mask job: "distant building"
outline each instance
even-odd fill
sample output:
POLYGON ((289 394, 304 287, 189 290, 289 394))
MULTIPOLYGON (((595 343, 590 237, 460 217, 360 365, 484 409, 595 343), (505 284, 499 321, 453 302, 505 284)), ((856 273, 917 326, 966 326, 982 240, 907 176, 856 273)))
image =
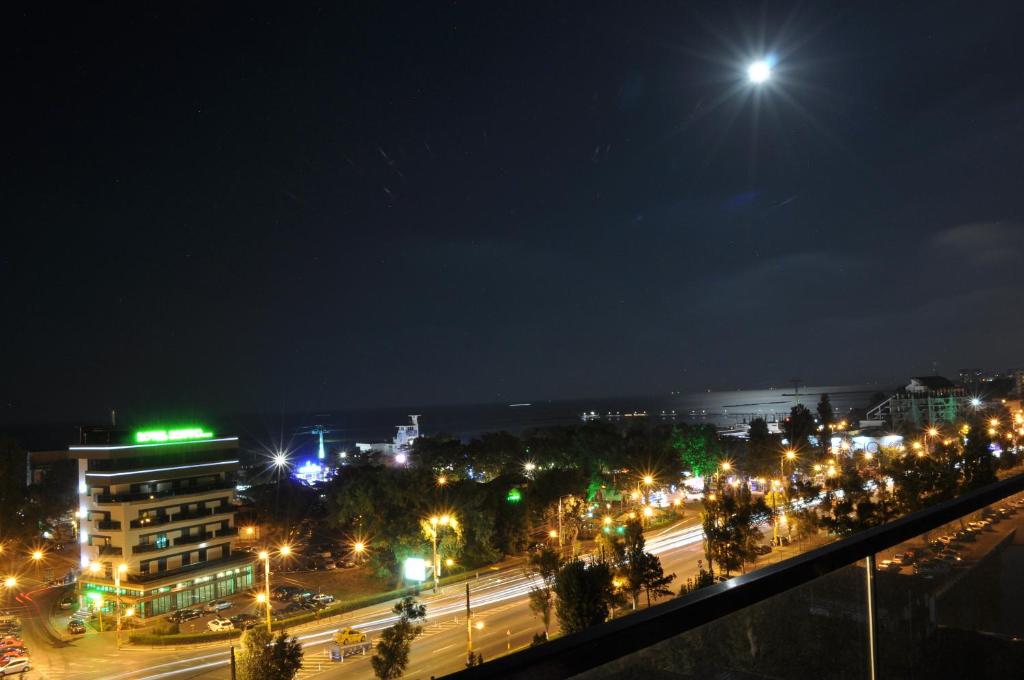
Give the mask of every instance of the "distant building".
POLYGON ((969 408, 969 398, 964 387, 960 386, 941 376, 922 376, 912 378, 910 383, 896 391, 891 397, 868 411, 867 416, 868 421, 888 423, 895 428, 907 425, 922 427, 932 424, 953 423, 969 408))
POLYGON ((408 460, 408 456, 412 451, 415 441, 420 436, 419 421, 419 415, 410 415, 410 424, 396 426, 396 435, 391 442, 369 443, 357 442, 355 446, 363 452, 377 451, 394 457, 395 462, 403 464, 408 460))
POLYGON ((133 608, 136 617, 145 618, 245 591, 253 586, 253 556, 233 551, 239 534, 235 524, 235 474, 239 466, 237 436, 218 436, 201 428, 126 433, 113 431, 101 440, 95 434, 85 443, 69 446, 69 455, 78 462, 81 574, 78 588, 84 604, 91 602, 111 613, 117 605, 133 608), (115 581, 120 580, 120 594, 115 594, 115 581))
POLYGON ((963 368, 959 370, 960 384, 965 387, 977 384, 980 380, 983 374, 983 370, 979 368, 963 368))

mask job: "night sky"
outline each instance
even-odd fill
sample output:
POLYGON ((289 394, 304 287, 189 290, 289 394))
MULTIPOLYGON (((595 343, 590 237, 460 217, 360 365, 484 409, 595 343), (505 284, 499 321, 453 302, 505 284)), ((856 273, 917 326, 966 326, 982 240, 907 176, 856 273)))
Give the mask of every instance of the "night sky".
POLYGON ((4 10, 5 103, 0 422, 94 418, 110 409, 194 408, 222 412, 527 400, 769 386, 798 375, 811 384, 901 380, 907 375, 1023 364, 1024 318, 1020 313, 1024 211, 1024 3, 1012 2, 748 3, 331 3, 259 14, 244 4, 111 10, 98 5, 4 10), (757 88, 745 79, 748 62, 766 54, 776 60, 772 80, 757 88))

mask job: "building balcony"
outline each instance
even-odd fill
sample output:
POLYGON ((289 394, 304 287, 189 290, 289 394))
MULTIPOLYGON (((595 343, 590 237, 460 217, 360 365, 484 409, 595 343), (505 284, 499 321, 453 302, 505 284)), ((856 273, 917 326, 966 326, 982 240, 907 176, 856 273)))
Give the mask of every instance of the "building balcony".
POLYGON ((224 481, 213 484, 197 487, 193 486, 159 491, 97 494, 94 497, 96 503, 101 504, 126 503, 153 500, 172 497, 183 497, 192 495, 208 493, 213 491, 234 490, 234 483, 224 481))
POLYGON ((222 537, 237 536, 239 532, 237 527, 228 527, 230 528, 217 530, 215 534, 218 538, 222 537))
POLYGON ((97 530, 106 531, 119 531, 121 528, 121 522, 112 520, 98 520, 95 524, 97 530))
POLYGON ((194 519, 211 516, 215 511, 211 509, 205 508, 192 511, 181 512, 171 515, 171 521, 173 522, 194 519))
POLYGON ((161 547, 154 543, 140 544, 132 546, 132 554, 142 554, 164 550, 172 547, 170 541, 161 547))
POLYGON ((123 549, 118 546, 104 545, 99 547, 98 554, 101 556, 109 556, 114 557, 123 555, 123 549))
POLYGON ((214 538, 214 533, 210 532, 205 532, 200 534, 182 536, 174 539, 174 546, 196 544, 214 538))
MULTIPOLYGON (((467 669, 454 660, 448 677, 459 680, 553 678, 620 680, 627 678, 934 678, 1019 678, 1024 626, 1017 615, 1023 603, 1019 587, 1021 547, 1014 541, 1024 528, 1024 474, 1018 474, 960 496, 862 530, 842 539, 813 534, 802 552, 795 542, 777 550, 783 559, 703 588, 683 581, 683 593, 633 613, 623 605, 606 621, 467 669)), ((662 551, 661 559, 693 570, 702 552, 698 543, 696 549, 679 548, 662 551)), ((723 575, 716 560, 715 577, 723 575)))

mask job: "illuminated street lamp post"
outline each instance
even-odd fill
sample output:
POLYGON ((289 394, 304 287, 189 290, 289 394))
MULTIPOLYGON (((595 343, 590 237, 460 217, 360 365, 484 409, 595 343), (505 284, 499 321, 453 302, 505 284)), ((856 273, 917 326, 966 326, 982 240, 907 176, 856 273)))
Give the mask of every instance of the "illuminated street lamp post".
POLYGON ((432 543, 433 561, 432 559, 433 571, 434 590, 435 594, 439 592, 439 583, 440 563, 437 548, 438 535, 443 527, 450 527, 455 528, 456 522, 452 515, 445 514, 438 516, 436 515, 429 518, 428 523, 430 528, 429 533, 432 543))
POLYGON ((122 575, 126 575, 128 570, 127 564, 123 563, 114 568, 115 599, 116 633, 116 642, 119 649, 121 642, 121 614, 120 597, 121 581, 122 575))
MULTIPOLYGON (((264 597, 266 610, 267 631, 271 632, 271 614, 272 610, 271 601, 270 578, 270 564, 271 552, 267 550, 263 550, 258 553, 258 558, 264 562, 265 587, 264 597)), ((277 550, 278 554, 284 557, 288 557, 291 553, 291 547, 288 545, 283 545, 277 550)))
POLYGON ((288 456, 283 452, 279 452, 274 455, 273 461, 276 471, 275 505, 275 509, 279 507, 280 486, 281 474, 282 469, 288 465, 288 456))
POLYGON ((37 580, 39 577, 39 571, 41 562, 45 559, 45 553, 39 549, 35 549, 30 553, 30 557, 34 563, 36 575, 37 580))

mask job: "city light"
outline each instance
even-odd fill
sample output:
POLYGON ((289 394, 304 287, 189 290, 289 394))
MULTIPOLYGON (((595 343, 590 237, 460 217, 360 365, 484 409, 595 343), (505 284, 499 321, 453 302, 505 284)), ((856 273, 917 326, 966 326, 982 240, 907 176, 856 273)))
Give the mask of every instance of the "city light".
POLYGON ((361 541, 356 541, 352 547, 353 552, 358 555, 362 555, 366 550, 366 545, 361 541))
POLYGON ((273 458, 273 462, 276 467, 280 468, 284 467, 288 465, 288 458, 285 453, 281 452, 275 454, 273 458))
POLYGON ((551 529, 553 530, 549 530, 548 535, 549 537, 553 539, 558 537, 558 533, 557 530, 551 529))
POLYGON ((168 430, 160 430, 140 431, 135 433, 135 442, 140 443, 168 442, 179 441, 188 441, 206 439, 212 439, 214 435, 200 427, 191 427, 168 430))
POLYGON ((754 62, 749 65, 747 71, 748 78, 752 83, 759 84, 766 82, 771 76, 772 71, 770 63, 766 60, 761 59, 754 62))
POLYGON ((438 475, 436 482, 438 486, 442 486, 446 485, 448 481, 446 476, 442 475, 440 475, 439 477, 438 475))
POLYGON ((17 579, 11 575, 4 580, 4 584, 5 588, 10 589, 17 587, 17 579))
POLYGON ((644 485, 649 486, 653 485, 654 481, 654 480, 653 476, 648 474, 643 477, 643 481, 644 485))
POLYGON ((427 562, 423 558, 411 557, 404 560, 403 571, 404 578, 411 581, 422 582, 426 581, 426 570, 427 562))

